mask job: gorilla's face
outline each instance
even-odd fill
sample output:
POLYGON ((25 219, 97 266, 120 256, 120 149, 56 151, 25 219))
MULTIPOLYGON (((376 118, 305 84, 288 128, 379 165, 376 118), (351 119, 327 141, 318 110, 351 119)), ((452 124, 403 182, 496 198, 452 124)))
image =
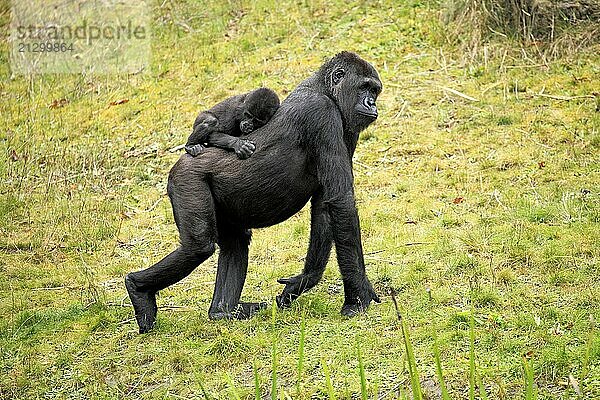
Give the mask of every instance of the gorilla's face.
POLYGON ((244 116, 240 123, 240 131, 244 134, 248 134, 253 131, 265 125, 272 117, 276 113, 277 108, 264 107, 259 107, 254 110, 249 109, 244 112, 244 116))
POLYGON ((244 105, 245 107, 242 120, 240 122, 240 130, 243 134, 247 134, 265 125, 273 116, 279 107, 280 103, 277 95, 272 90, 264 88, 260 88, 250 93, 245 101, 244 105))
POLYGON ((377 119, 378 113, 376 102, 377 98, 381 92, 382 86, 380 79, 375 69, 369 64, 361 59, 345 59, 347 56, 337 61, 334 57, 330 66, 330 84, 332 96, 338 104, 346 126, 355 131, 360 131, 366 128, 370 124, 377 119))

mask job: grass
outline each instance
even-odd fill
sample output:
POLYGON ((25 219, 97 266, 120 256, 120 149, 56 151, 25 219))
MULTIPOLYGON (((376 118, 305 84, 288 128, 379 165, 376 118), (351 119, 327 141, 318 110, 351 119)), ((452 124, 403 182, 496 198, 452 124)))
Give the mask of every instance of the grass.
MULTIPOLYGON (((336 398, 413 395, 403 332, 409 334, 422 397, 440 396, 437 356, 450 399, 469 398, 471 350, 476 358, 475 383, 492 399, 526 398, 530 385, 542 399, 600 397, 600 281, 600 114, 590 94, 596 92, 600 65, 597 47, 558 60, 536 60, 535 50, 488 42, 469 55, 439 41, 438 4, 419 1, 335 2, 196 2, 191 0, 153 3, 153 61, 149 72, 136 75, 11 77, 7 58, 8 10, 6 1, 0 2, 0 79, 0 398, 212 398, 255 398, 257 384, 263 398, 326 398, 328 391, 320 361, 325 357, 336 398), (339 316, 344 291, 333 256, 321 283, 286 311, 264 311, 248 322, 209 321, 207 316, 216 266, 215 255, 182 282, 160 292, 157 330, 140 337, 125 297, 123 278, 127 272, 151 265, 178 245, 178 239, 166 193, 167 171, 180 155, 167 151, 186 139, 195 114, 230 95, 266 84, 284 96, 329 57, 343 49, 355 50, 378 68, 383 82, 379 120, 361 136, 355 157, 355 182, 368 274, 384 302, 352 320, 339 316), (388 290, 395 289, 406 327, 400 330, 388 290), (67 98, 64 107, 50 108, 50 103, 67 98), (469 100, 443 88, 450 88, 477 100, 469 100)), ((254 232, 244 299, 271 302, 281 289, 275 279, 300 271, 310 230, 308 208, 284 223, 254 232)))

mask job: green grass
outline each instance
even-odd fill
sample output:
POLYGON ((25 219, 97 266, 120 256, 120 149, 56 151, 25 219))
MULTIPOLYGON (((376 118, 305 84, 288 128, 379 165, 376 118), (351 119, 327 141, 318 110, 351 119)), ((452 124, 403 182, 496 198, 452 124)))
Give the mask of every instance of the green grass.
MULTIPOLYGON (((0 1, 0 306, 0 398, 233 398, 255 398, 257 384, 263 398, 326 398, 328 391, 320 361, 325 358, 336 398, 413 395, 403 332, 387 292, 394 288, 403 313, 423 396, 440 396, 437 356, 450 399, 467 399, 471 380, 492 399, 526 398, 532 389, 539 399, 578 398, 569 376, 576 380, 584 398, 600 398, 600 279, 600 116, 594 99, 584 97, 563 101, 538 95, 585 96, 598 91, 599 48, 588 49, 563 60, 539 61, 533 49, 508 48, 504 43, 489 43, 468 54, 441 43, 437 3, 417 1, 334 2, 198 2, 189 0, 153 3, 153 63, 147 74, 100 76, 55 75, 12 78, 7 58, 9 14, 6 1, 0 1), (383 83, 379 120, 361 136, 355 157, 355 183, 368 275, 384 302, 352 320, 340 317, 344 288, 333 256, 321 283, 285 311, 264 311, 248 322, 209 321, 207 315, 215 277, 216 255, 183 281, 159 293, 157 330, 140 337, 122 285, 125 273, 151 265, 177 246, 178 238, 166 192, 167 172, 180 155, 167 150, 185 141, 196 113, 227 97, 265 84, 284 96, 326 59, 343 49, 354 50, 378 67, 383 83), (442 88, 451 88, 479 100, 473 102, 442 88), (476 360, 473 378, 469 377, 471 347, 476 360), (47 107, 62 97, 69 101, 63 108, 47 107), (130 99, 127 103, 109 106, 118 99, 130 99)), ((276 279, 300 271, 308 240, 309 213, 307 208, 281 225, 254 231, 244 300, 271 302, 281 289, 276 279)))

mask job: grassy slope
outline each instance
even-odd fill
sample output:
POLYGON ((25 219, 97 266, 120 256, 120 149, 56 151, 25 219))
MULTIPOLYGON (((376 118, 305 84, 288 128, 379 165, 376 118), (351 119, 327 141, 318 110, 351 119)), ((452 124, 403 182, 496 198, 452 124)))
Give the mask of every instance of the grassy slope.
MULTIPOLYGON (((71 397, 89 398, 195 396, 202 383, 214 397, 231 398, 229 375, 242 398, 253 393, 252 362, 257 366, 264 394, 270 387, 272 329, 268 311, 247 322, 208 322, 207 313, 217 257, 213 257, 184 281, 161 293, 158 326, 154 333, 138 337, 130 308, 120 306, 125 294, 121 279, 129 271, 148 266, 177 246, 177 237, 165 191, 167 171, 179 156, 165 150, 185 140, 196 113, 229 95, 266 84, 284 95, 326 59, 342 48, 357 51, 379 69, 384 85, 380 120, 364 133, 355 156, 356 186, 369 276, 382 295, 390 286, 399 290, 399 301, 408 320, 421 377, 429 391, 436 391, 431 332, 437 329, 446 379, 455 398, 467 397, 470 298, 474 304, 477 368, 492 398, 513 398, 523 395, 522 354, 531 356, 541 399, 576 395, 566 382, 572 373, 588 399, 600 396, 600 338, 590 331, 600 318, 600 116, 592 99, 561 101, 531 95, 538 92, 562 95, 586 95, 598 90, 600 60, 593 52, 535 67, 538 62, 490 47, 487 60, 469 60, 460 51, 436 46, 435 12, 418 2, 399 5, 392 1, 353 2, 350 7, 298 2, 286 4, 168 2, 155 8, 152 70, 145 75, 100 77, 58 76, 10 79, 6 41, 1 41, 0 135, 0 398, 71 397), (439 87, 451 87, 481 100, 472 103, 439 87), (70 100, 64 108, 50 109, 47 105, 61 97, 70 100), (109 102, 124 98, 130 102, 110 107, 109 102), (124 157, 133 148, 147 154, 124 157)), ((332 385, 343 399, 361 391, 355 343, 360 340, 370 394, 409 387, 401 335, 389 297, 352 321, 339 317, 343 289, 333 257, 322 283, 291 309, 275 314, 280 388, 294 397, 300 322, 305 314, 307 335, 301 399, 326 393, 321 358, 330 365, 332 385)), ((255 232, 244 298, 271 301, 281 288, 276 278, 296 273, 301 267, 308 234, 308 211, 304 210, 284 224, 255 232)), ((9 16, 3 1, 3 35, 9 16)))

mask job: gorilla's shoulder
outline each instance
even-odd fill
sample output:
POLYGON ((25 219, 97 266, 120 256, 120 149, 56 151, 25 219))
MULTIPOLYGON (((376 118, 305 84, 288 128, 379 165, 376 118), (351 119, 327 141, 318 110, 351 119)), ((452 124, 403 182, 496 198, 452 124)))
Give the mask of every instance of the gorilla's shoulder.
POLYGON ((299 86, 288 96, 282 105, 287 108, 288 112, 304 119, 311 116, 320 115, 325 111, 333 111, 336 107, 334 101, 326 95, 317 91, 310 87, 299 86))

